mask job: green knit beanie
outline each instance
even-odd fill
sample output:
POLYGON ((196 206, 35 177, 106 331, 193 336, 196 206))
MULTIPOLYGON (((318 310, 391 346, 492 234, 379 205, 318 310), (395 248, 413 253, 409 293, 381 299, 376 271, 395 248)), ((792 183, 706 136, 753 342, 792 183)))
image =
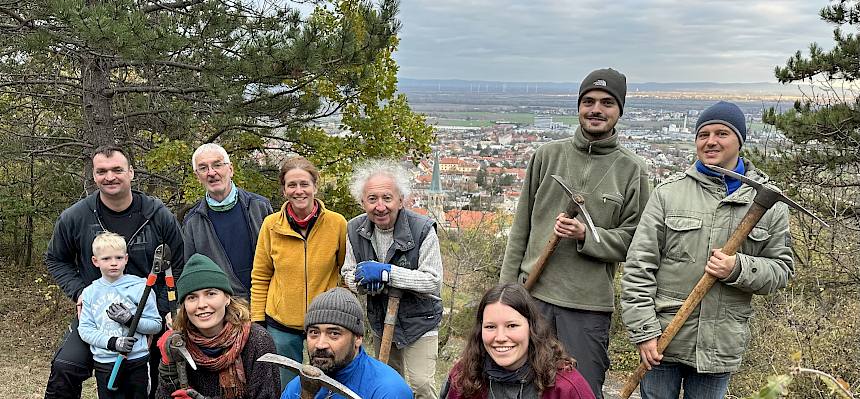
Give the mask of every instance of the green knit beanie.
POLYGON ((182 303, 187 295, 195 291, 208 288, 216 288, 221 290, 228 294, 233 295, 233 291, 229 281, 225 273, 215 262, 205 255, 199 254, 193 254, 185 264, 181 276, 176 282, 176 286, 179 302, 182 303))

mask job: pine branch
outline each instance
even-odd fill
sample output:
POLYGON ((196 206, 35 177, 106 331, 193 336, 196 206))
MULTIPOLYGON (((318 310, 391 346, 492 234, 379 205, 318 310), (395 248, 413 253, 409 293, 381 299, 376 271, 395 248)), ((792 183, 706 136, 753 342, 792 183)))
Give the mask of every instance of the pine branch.
POLYGON ((153 86, 131 86, 129 87, 118 87, 104 90, 104 95, 109 96, 122 93, 165 93, 186 94, 202 92, 206 92, 205 88, 201 87, 179 88, 175 87, 153 86))
POLYGON ((120 61, 112 64, 112 67, 118 68, 121 67, 140 66, 159 65, 175 67, 177 68, 191 70, 200 72, 204 70, 204 68, 198 66, 172 61, 120 61))
POLYGON ((150 13, 158 11, 175 11, 179 9, 186 8, 195 5, 200 4, 204 2, 204 0, 190 0, 186 1, 179 1, 172 3, 155 3, 140 10, 145 13, 150 13))

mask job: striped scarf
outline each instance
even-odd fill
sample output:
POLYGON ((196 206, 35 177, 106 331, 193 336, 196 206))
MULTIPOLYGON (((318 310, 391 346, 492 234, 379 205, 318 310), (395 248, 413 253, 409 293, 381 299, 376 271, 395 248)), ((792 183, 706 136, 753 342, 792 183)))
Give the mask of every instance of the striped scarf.
POLYGON ((188 338, 186 345, 192 357, 198 365, 208 370, 219 372, 219 383, 224 399, 237 399, 244 396, 247 379, 245 373, 241 355, 250 334, 250 323, 243 323, 240 327, 226 322, 224 327, 220 333, 214 337, 209 338, 192 329, 186 331, 188 338), (210 357, 200 348, 211 349, 225 349, 222 353, 214 357, 210 357))

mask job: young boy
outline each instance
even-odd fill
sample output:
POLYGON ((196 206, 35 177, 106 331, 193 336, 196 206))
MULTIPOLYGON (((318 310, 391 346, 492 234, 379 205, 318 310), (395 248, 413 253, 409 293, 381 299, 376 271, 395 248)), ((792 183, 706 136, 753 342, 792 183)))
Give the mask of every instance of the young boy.
POLYGON ((125 240, 121 235, 105 231, 94 238, 92 262, 101 272, 102 277, 84 289, 81 295, 82 305, 78 332, 82 340, 89 344, 95 364, 95 373, 99 399, 147 399, 149 387, 148 359, 149 355, 148 346, 144 334, 155 334, 161 330, 161 319, 156 306, 155 293, 150 292, 134 336, 128 337, 128 332, 137 304, 141 299, 145 286, 145 278, 123 274, 128 259, 125 240), (118 388, 115 392, 108 389, 108 381, 118 353, 125 353, 127 357, 117 377, 116 384, 118 388))

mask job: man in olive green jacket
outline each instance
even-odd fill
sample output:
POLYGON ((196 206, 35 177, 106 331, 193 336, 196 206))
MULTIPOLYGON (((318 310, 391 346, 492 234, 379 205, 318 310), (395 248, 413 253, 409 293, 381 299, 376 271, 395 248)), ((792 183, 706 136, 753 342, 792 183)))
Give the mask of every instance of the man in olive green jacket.
POLYGON ((756 190, 734 179, 726 178, 702 165, 715 165, 734 170, 762 183, 769 178, 738 154, 746 136, 745 116, 735 104, 720 102, 703 111, 697 123, 696 144, 698 161, 683 174, 670 179, 657 187, 648 202, 630 247, 622 279, 622 317, 632 342, 638 345, 641 358, 651 369, 641 381, 640 389, 643 399, 677 398, 682 384, 686 395, 697 398, 724 398, 731 374, 738 369, 749 338, 748 322, 753 312, 750 302, 753 294, 768 294, 784 287, 793 273, 787 206, 780 202, 765 214, 734 256, 728 256, 720 250, 751 205, 756 190), (704 272, 719 279, 661 356, 656 350, 656 340, 667 326, 704 272))
POLYGON ((622 262, 649 194, 647 168, 642 160, 632 152, 620 146, 615 126, 622 113, 626 90, 626 78, 613 69, 600 69, 589 74, 581 84, 579 99, 579 127, 573 137, 547 143, 539 148, 530 161, 524 185, 510 233, 501 271, 500 282, 524 281, 553 233, 562 239, 532 291, 543 314, 567 350, 578 362, 577 368, 592 388, 596 397, 601 398, 605 373, 610 364, 607 353, 611 315, 614 309, 613 277, 618 262, 622 262), (585 197, 585 207, 592 217, 600 239, 599 244, 579 220, 567 218, 562 215, 570 200, 561 187, 551 178, 552 174, 560 175, 569 187, 585 197))

